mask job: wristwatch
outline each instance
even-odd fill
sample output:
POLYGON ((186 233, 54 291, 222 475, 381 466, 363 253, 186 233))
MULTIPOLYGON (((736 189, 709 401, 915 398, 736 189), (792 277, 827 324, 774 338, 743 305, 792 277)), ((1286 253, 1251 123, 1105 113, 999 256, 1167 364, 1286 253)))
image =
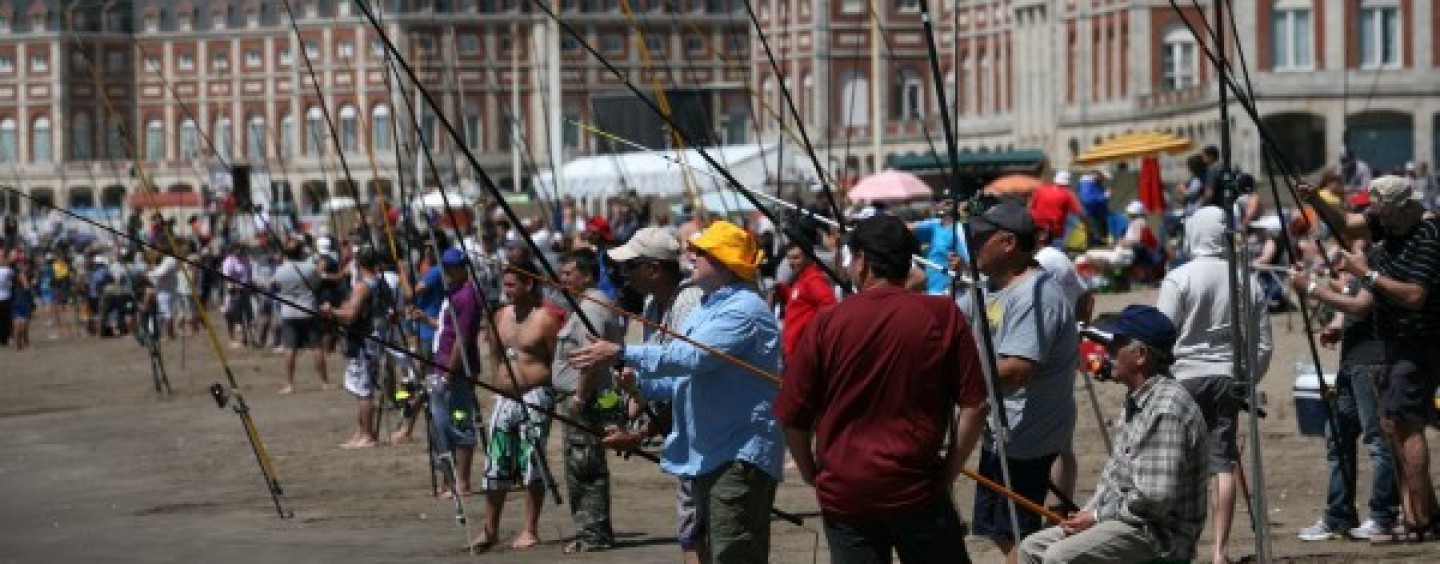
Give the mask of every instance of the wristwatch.
POLYGON ((1381 274, 1376 270, 1371 270, 1366 273, 1364 280, 1367 287, 1373 287, 1381 274))

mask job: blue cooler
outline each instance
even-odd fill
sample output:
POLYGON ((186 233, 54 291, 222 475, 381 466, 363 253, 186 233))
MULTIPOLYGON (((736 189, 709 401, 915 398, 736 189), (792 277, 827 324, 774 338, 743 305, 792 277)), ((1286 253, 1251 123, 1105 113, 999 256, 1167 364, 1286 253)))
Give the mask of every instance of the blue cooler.
MULTIPOLYGON (((1305 370, 1297 370, 1293 393, 1295 412, 1300 434, 1304 436, 1313 436, 1320 437, 1324 436, 1327 423, 1327 415, 1326 406, 1320 392, 1317 376, 1314 372, 1313 367, 1306 363, 1305 370)), ((1336 374, 1328 371, 1325 375, 1326 385, 1333 391, 1336 374)))

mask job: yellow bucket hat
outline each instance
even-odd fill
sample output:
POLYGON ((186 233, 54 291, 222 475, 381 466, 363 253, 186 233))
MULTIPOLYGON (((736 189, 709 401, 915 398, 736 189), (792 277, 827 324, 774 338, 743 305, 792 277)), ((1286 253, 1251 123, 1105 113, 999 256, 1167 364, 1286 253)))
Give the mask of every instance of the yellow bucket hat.
POLYGON ((725 221, 716 221, 704 230, 691 237, 691 245, 703 251, 721 263, 729 270, 744 280, 751 281, 755 279, 758 266, 762 259, 755 240, 750 234, 735 224, 725 221))

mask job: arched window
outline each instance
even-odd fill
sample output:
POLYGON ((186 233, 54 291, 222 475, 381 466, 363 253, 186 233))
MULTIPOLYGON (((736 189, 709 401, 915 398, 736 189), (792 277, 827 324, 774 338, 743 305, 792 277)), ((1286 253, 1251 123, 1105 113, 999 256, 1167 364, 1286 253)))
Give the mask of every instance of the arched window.
POLYGON ((390 111, 387 105, 381 104, 374 107, 372 114, 372 148, 376 151, 387 151, 391 149, 392 143, 392 125, 390 111))
POLYGON ((1193 35, 1185 27, 1173 27, 1164 36, 1162 46, 1162 86, 1164 90, 1179 90, 1194 86, 1198 83, 1197 50, 1193 35))
POLYGON ((924 104, 923 86, 920 73, 916 70, 907 68, 900 71, 901 79, 896 86, 892 102, 893 118, 906 121, 913 121, 922 119, 925 111, 924 104))
POLYGON ((165 137, 164 126, 161 120, 156 119, 148 121, 146 125, 145 150, 145 159, 149 161, 163 161, 165 158, 165 137))
POLYGON ((48 117, 42 117, 35 118, 32 133, 32 141, 31 146, 33 163, 47 163, 52 161, 52 140, 51 123, 48 117))
POLYGON ((312 106, 307 110, 306 123, 307 154, 314 156, 324 155, 324 112, 319 106, 312 106))
POLYGON ((216 125, 213 131, 213 143, 220 158, 226 161, 232 160, 232 145, 233 133, 231 120, 227 117, 221 117, 216 120, 216 125))
POLYGON ((818 123, 820 120, 816 112, 817 106, 815 92, 815 82, 813 74, 807 72, 802 76, 801 83, 801 106, 799 110, 804 117, 807 123, 818 123))
POLYGON ((267 136, 265 119, 260 116, 252 116, 247 125, 247 154, 252 161, 264 161, 266 154, 266 140, 267 136))
POLYGON ((9 163, 14 163, 18 161, 18 151, 17 122, 12 118, 0 119, 0 162, 9 163))
POLYGON ((349 105, 341 106, 339 114, 340 117, 339 130, 341 141, 341 150, 345 152, 355 152, 358 148, 358 113, 355 107, 349 105))
POLYGON ((195 122, 191 119, 187 119, 182 122, 179 133, 179 140, 180 158, 186 160, 195 158, 198 154, 198 143, 199 139, 198 128, 195 122))
POLYGON ((76 159, 91 159, 91 150, 93 143, 89 114, 79 113, 72 118, 71 129, 71 138, 72 156, 76 159))
POLYGON ((279 138, 279 153, 284 156, 289 156, 294 154, 295 129, 293 116, 288 113, 282 115, 280 123, 279 138))

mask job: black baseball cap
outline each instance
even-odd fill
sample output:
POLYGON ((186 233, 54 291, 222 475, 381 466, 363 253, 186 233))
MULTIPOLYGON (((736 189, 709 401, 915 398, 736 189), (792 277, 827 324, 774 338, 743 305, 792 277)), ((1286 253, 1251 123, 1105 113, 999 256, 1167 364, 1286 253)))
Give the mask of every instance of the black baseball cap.
POLYGON ((853 249, 863 250, 878 256, 891 257, 908 262, 912 255, 918 254, 920 247, 918 239, 905 223, 896 216, 882 213, 859 221, 848 235, 847 245, 853 249))
POLYGON ((978 235, 988 234, 998 231, 1005 231, 1020 235, 1033 234, 1038 230, 1031 214, 1027 208, 1013 203, 1002 203, 987 210, 980 216, 973 219, 971 225, 972 231, 978 235))

